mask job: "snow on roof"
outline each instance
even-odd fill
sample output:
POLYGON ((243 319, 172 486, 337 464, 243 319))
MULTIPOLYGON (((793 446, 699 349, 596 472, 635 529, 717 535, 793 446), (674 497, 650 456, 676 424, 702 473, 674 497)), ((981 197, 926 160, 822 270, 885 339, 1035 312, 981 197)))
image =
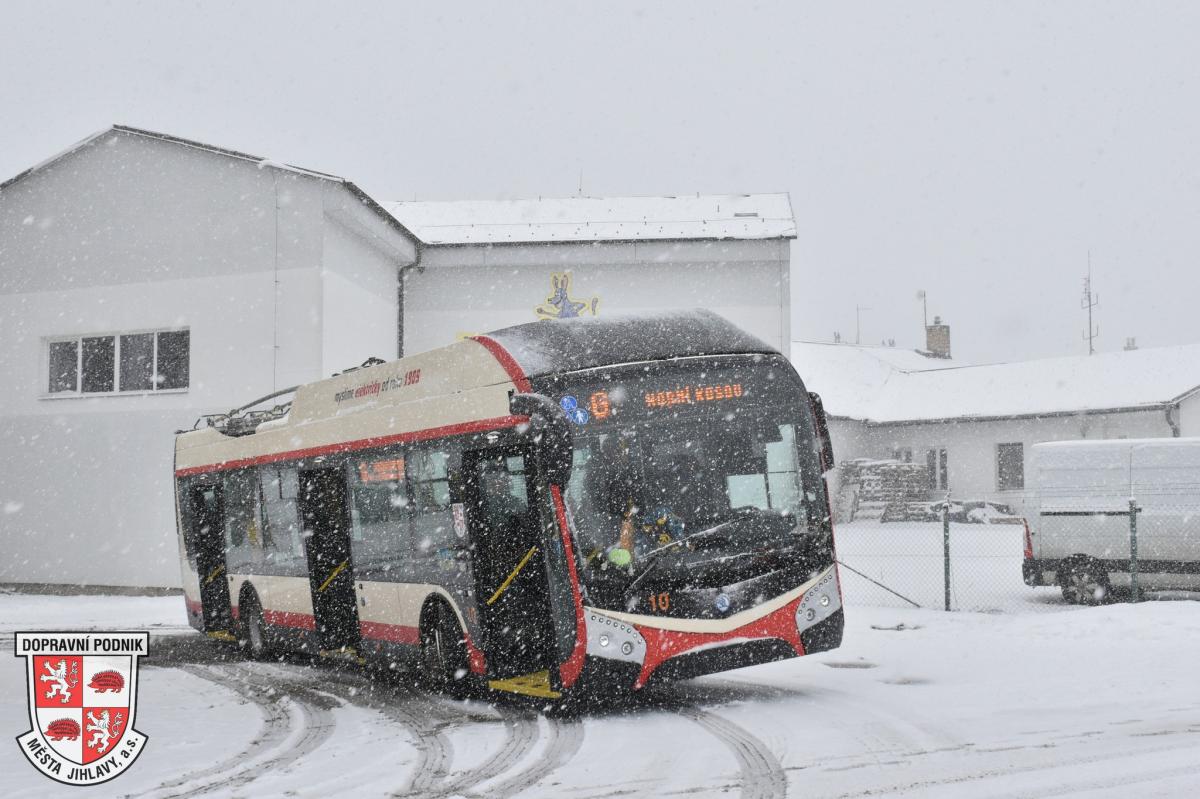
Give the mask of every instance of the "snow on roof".
POLYGON ((917 351, 878 346, 867 346, 839 343, 797 342, 791 344, 791 360, 809 390, 819 393, 828 412, 834 416, 864 419, 872 418, 877 400, 890 381, 902 379, 906 373, 931 369, 951 367, 957 365, 954 361, 925 355, 917 351))
POLYGON ((1032 446, 1039 450, 1076 452, 1118 450, 1132 448, 1193 448, 1200 447, 1200 437, 1182 437, 1180 438, 1141 438, 1121 439, 1056 441, 1036 443, 1032 446))
POLYGON ((830 414, 878 423, 891 423, 961 419, 991 419, 1101 411, 1163 408, 1200 389, 1200 344, 1196 344, 978 366, 961 366, 948 361, 929 359, 927 368, 915 368, 907 355, 904 363, 886 362, 873 351, 886 348, 862 348, 845 345, 820 345, 798 342, 792 346, 793 362, 810 389, 819 392, 830 414))
POLYGON ((119 134, 161 141, 192 149, 200 150, 251 163, 261 169, 271 169, 293 173, 338 184, 345 188, 364 205, 389 225, 411 237, 412 233, 353 182, 339 176, 308 169, 189 139, 119 124, 114 124, 87 137, 62 151, 0 183, 0 192, 39 171, 78 151, 94 145, 114 134, 119 134))
POLYGON ((694 239, 757 239, 796 238, 796 227, 788 193, 775 194, 597 198, 587 197, 477 201, 412 201, 383 203, 385 209, 427 244, 519 243, 694 239))

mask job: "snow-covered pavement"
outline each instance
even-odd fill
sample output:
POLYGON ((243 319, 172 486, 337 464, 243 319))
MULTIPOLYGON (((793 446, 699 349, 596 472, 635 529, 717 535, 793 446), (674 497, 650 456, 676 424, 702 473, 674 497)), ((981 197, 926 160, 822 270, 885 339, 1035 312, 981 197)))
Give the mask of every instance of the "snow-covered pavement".
MULTIPOLYGON (((180 598, 0 596, 0 639, 11 653, 12 630, 97 626, 153 629, 152 665, 144 666, 136 726, 151 737, 142 759, 117 781, 91 789, 70 789, 72 795, 205 796, 643 796, 878 796, 1191 796, 1200 782, 1200 692, 1195 673, 1200 657, 1200 606, 1191 600, 1080 609, 1030 598, 1039 612, 945 613, 931 610, 848 607, 845 644, 835 652, 707 677, 649 693, 624 707, 567 716, 545 715, 532 705, 432 698, 403 684, 373 682, 354 668, 245 662, 185 629, 180 598)), ((0 792, 6 797, 42 797, 58 789, 27 764, 14 743, 0 745, 0 792)), ((22 659, 0 657, 0 722, 12 737, 28 729, 22 659)))

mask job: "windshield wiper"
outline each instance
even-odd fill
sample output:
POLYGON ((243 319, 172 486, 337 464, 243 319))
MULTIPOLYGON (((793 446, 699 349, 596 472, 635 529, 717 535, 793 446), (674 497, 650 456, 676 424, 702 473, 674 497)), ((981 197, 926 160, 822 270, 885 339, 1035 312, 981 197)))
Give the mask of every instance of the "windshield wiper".
POLYGON ((627 588, 627 593, 631 592, 656 568, 662 554, 668 551, 709 536, 730 526, 744 520, 744 518, 733 518, 670 542, 654 550, 647 555, 641 567, 627 588))

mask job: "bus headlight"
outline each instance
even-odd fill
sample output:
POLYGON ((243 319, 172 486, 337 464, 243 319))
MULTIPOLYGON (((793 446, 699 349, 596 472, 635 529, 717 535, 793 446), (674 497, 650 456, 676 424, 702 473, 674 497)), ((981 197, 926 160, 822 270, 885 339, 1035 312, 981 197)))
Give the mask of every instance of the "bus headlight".
POLYGON ((589 609, 586 616, 587 638, 587 654, 592 656, 643 664, 646 651, 645 640, 634 626, 589 609))
POLYGON ((841 607, 840 597, 834 570, 830 568, 803 596, 797 607, 795 616, 798 630, 802 632, 829 617, 841 607))

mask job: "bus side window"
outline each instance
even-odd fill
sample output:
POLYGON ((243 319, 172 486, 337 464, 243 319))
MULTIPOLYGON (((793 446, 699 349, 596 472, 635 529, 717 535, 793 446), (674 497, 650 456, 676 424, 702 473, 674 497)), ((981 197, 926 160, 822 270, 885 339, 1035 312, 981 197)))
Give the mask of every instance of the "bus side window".
POLYGON ((262 551, 261 518, 258 485, 255 473, 249 469, 226 474, 224 480, 225 516, 225 538, 230 571, 237 565, 254 562, 262 551))
POLYGON ((414 504, 413 528, 412 533, 416 557, 434 557, 442 550, 457 543, 453 530, 453 517, 450 509, 451 499, 449 472, 450 453, 436 449, 418 449, 410 452, 408 463, 408 473, 413 492, 414 504))
POLYGON ((268 560, 288 562, 305 556, 301 534, 299 512, 297 501, 298 491, 298 473, 295 467, 262 467, 259 473, 265 523, 263 538, 265 554, 268 560))
POLYGON ((347 466, 351 513, 351 547, 356 569, 380 569, 388 573, 411 560, 410 521, 412 502, 405 477, 406 454, 398 449, 351 458, 347 466))

